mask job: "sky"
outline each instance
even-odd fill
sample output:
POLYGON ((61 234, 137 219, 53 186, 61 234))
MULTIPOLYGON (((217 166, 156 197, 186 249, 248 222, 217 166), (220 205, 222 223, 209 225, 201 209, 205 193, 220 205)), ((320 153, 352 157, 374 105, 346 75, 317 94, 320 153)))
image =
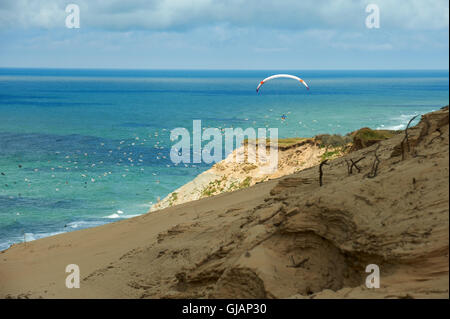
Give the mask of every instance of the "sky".
POLYGON ((382 69, 449 69, 449 0, 444 0, 198 0, 114 0, 106 1, 84 0, 0 0, 0 67, 159 69, 382 69), (65 19, 70 14, 65 11, 67 4, 77 4, 80 10, 80 28, 66 28, 65 19), (379 9, 379 28, 367 28, 366 19, 372 12, 366 12, 367 4, 376 4, 379 9))

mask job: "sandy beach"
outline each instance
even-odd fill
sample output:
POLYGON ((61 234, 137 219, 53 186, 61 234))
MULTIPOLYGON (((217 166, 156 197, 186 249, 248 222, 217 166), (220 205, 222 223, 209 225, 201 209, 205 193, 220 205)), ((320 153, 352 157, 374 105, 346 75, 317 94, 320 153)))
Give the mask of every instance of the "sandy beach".
POLYGON ((449 183, 449 110, 446 108, 424 115, 418 124, 408 129, 408 140, 404 133, 329 161, 323 167, 323 185, 319 186, 319 166, 310 167, 296 173, 259 183, 250 187, 150 212, 141 216, 93 228, 81 230, 14 245, 0 254, 0 297, 5 298, 449 298, 449 183), (68 289, 65 284, 67 275, 65 269, 68 264, 79 265, 81 277, 80 288, 68 289), (366 267, 374 263, 380 268, 380 288, 366 288, 366 267), (350 160, 361 161, 349 171, 350 160))

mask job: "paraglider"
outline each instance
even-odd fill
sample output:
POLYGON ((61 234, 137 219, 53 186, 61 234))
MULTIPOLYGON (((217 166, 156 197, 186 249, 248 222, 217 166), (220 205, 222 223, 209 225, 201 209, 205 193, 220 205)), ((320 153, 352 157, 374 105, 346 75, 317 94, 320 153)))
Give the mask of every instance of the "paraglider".
POLYGON ((309 88, 305 81, 302 79, 296 76, 287 74, 275 74, 277 75, 273 75, 266 78, 260 82, 256 89, 256 92, 258 92, 261 86, 268 81, 279 78, 290 78, 298 81, 304 85, 309 91, 309 88))

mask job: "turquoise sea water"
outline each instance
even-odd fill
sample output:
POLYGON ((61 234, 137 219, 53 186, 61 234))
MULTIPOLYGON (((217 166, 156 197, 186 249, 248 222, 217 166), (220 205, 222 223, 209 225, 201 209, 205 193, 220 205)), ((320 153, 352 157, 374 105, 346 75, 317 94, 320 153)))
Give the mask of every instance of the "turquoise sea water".
POLYGON ((49 235, 98 225, 145 213, 153 202, 187 182, 210 166, 205 164, 173 166, 169 158, 171 129, 178 127, 192 128, 192 120, 201 119, 203 127, 255 127, 278 127, 279 137, 312 136, 321 133, 347 133, 361 127, 402 129, 413 115, 427 113, 449 103, 449 71, 159 71, 107 70, 0 69, 0 251, 13 243, 44 237, 49 235), (257 95, 255 89, 260 79, 275 73, 289 73, 301 76, 310 85, 310 92, 293 80, 275 80, 264 85, 257 95), (287 116, 286 120, 280 119, 283 114, 287 116))

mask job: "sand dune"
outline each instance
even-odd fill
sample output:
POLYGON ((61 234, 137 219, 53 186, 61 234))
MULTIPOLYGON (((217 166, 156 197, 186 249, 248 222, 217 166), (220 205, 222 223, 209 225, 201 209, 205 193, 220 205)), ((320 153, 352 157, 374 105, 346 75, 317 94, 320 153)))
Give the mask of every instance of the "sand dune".
POLYGON ((423 116, 419 124, 408 130, 408 141, 402 134, 334 160, 323 166, 323 186, 319 186, 317 166, 244 189, 183 204, 130 219, 94 228, 72 232, 13 246, 0 254, 0 296, 15 298, 313 298, 448 298, 449 207, 449 113, 447 108, 423 116), (65 288, 66 264, 79 264, 82 279, 80 289, 65 288), (381 287, 370 289, 365 286, 367 264, 376 264, 380 267, 381 287), (363 157, 349 175, 347 164, 363 157))

